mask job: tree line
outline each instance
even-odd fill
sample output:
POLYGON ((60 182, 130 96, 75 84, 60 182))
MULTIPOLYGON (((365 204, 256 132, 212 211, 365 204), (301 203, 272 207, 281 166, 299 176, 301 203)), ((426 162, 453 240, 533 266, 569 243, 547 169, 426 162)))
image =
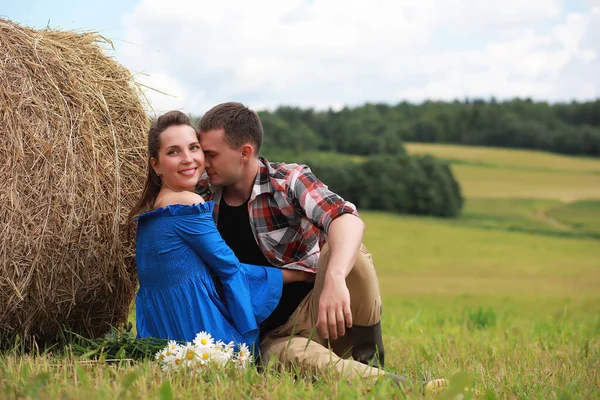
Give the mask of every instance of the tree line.
POLYGON ((408 156, 404 148, 403 141, 444 143, 536 149, 560 153, 594 156, 600 155, 600 100, 586 103, 551 104, 524 99, 516 99, 499 103, 492 99, 445 102, 425 102, 421 104, 399 103, 395 105, 369 103, 358 107, 322 111, 282 106, 273 111, 259 111, 265 134, 262 153, 271 161, 295 162, 309 165, 315 174, 333 190, 362 209, 446 217, 460 216, 464 201, 459 183, 455 178, 448 163, 430 156, 408 156), (357 160, 342 154, 363 156, 357 160))
POLYGON ((369 103, 358 107, 319 111, 286 106, 282 106, 272 111, 263 111, 259 113, 265 132, 265 148, 280 148, 298 151, 317 150, 360 155, 404 153, 403 141, 442 143, 534 149, 566 154, 594 156, 600 156, 600 101, 551 104, 524 99, 515 99, 503 102, 477 99, 464 101, 442 102, 427 101, 421 104, 402 102, 395 105, 369 103))
POLYGON ((326 153, 296 153, 284 150, 268 149, 262 154, 270 161, 294 162, 308 165, 314 174, 332 190, 361 209, 385 211, 406 214, 427 215, 439 217, 452 218, 460 216, 464 201, 459 183, 455 178, 448 163, 429 155, 418 156, 400 155, 372 155, 355 160, 351 157, 326 153))

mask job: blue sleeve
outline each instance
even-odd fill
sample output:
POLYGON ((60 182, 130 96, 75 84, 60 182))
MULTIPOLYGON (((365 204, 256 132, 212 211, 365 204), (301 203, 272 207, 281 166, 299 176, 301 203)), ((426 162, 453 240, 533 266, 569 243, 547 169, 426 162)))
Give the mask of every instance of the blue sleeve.
POLYGON ((198 255, 217 276, 222 283, 226 303, 232 317, 234 326, 243 335, 255 330, 258 331, 258 323, 251 302, 251 294, 246 276, 240 267, 240 262, 230 248, 225 242, 218 231, 210 213, 188 215, 184 218, 178 218, 173 224, 175 231, 198 255))
MULTIPOLYGON (((277 292, 277 280, 276 273, 282 275, 280 271, 266 271, 266 267, 253 266, 256 270, 249 268, 242 268, 240 262, 231 249, 224 241, 216 226, 211 213, 188 215, 184 218, 177 218, 173 226, 178 235, 183 239, 217 276, 223 285, 223 291, 226 303, 236 328, 242 335, 254 330, 258 331, 258 324, 268 316, 263 314, 269 312, 270 305, 268 295, 277 292), (256 301, 260 297, 269 303, 265 306, 256 301), (265 296, 255 296, 255 291, 262 293, 265 296), (260 270, 263 270, 263 279, 260 279, 260 270), (247 275, 247 271, 251 271, 249 280, 247 275)), ((279 302, 281 288, 279 288, 279 295, 275 301, 279 302)), ((281 287, 283 284, 283 277, 281 277, 281 287)))
POLYGON ((247 278, 252 296, 251 300, 255 315, 258 323, 263 322, 273 311, 280 301, 283 287, 283 274, 279 268, 253 265, 241 263, 241 267, 247 278))

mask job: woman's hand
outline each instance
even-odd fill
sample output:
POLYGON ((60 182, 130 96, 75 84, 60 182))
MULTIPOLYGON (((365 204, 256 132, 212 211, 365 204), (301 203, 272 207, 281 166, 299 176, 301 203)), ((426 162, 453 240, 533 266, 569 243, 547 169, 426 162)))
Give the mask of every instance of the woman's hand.
POLYGON ((281 269, 283 276, 283 284, 289 283, 296 282, 314 282, 316 274, 314 273, 296 270, 286 269, 281 269))

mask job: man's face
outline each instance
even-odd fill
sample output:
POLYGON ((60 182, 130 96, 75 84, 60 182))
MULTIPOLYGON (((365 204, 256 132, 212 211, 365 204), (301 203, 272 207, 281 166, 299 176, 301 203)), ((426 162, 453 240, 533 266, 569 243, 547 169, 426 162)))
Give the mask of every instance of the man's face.
POLYGON ((200 131, 200 143, 204 151, 206 171, 211 181, 211 185, 222 186, 228 186, 239 182, 242 178, 242 161, 241 163, 242 154, 241 149, 232 149, 226 141, 224 129, 215 129, 207 131, 200 131))

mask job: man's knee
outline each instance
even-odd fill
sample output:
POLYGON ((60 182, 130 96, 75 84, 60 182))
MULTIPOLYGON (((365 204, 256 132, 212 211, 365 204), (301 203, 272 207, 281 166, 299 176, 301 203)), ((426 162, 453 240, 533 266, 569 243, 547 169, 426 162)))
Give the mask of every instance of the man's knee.
POLYGON ((372 257, 364 245, 361 245, 356 261, 346 280, 346 282, 351 298, 351 308, 353 316, 354 324, 365 326, 373 325, 379 322, 382 309, 382 304, 378 279, 372 259, 372 257))

